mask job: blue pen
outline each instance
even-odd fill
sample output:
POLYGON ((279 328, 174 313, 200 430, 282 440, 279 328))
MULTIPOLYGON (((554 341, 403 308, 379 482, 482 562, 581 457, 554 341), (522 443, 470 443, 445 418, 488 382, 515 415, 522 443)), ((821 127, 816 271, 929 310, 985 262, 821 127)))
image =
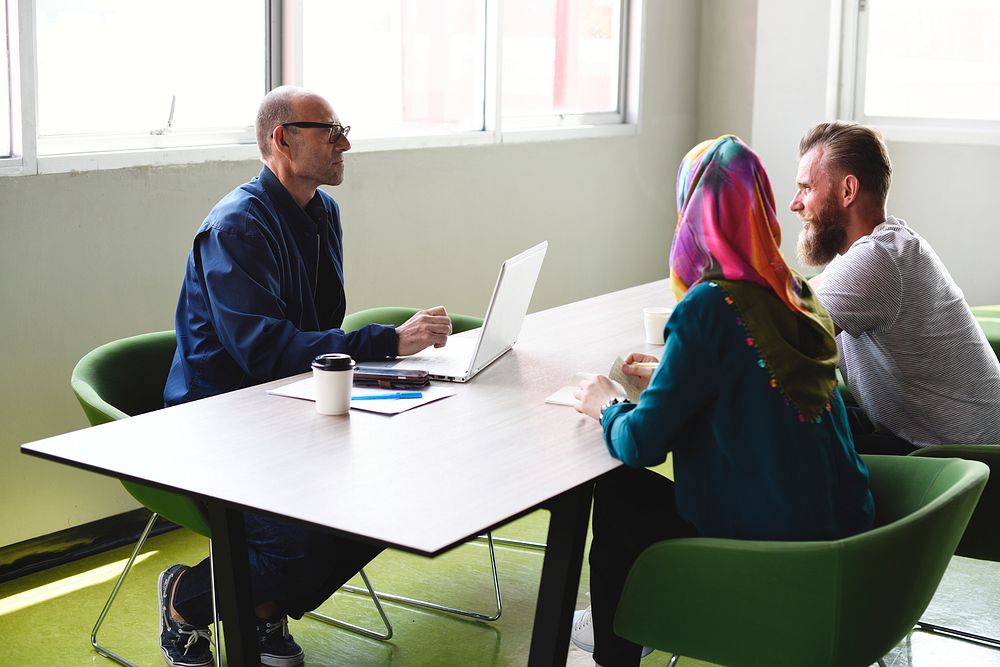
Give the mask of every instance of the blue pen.
POLYGON ((393 399, 405 399, 422 398, 422 393, 414 391, 412 392, 398 392, 386 394, 381 394, 358 396, 352 396, 350 400, 370 400, 393 399))

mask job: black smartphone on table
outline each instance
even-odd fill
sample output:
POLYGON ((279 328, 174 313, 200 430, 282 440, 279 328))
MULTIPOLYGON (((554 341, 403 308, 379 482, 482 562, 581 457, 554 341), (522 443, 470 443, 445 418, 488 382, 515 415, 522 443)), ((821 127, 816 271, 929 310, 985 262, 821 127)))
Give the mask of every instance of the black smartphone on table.
POLYGON ((358 366, 354 372, 354 384, 358 386, 377 387, 389 389, 407 389, 425 387, 431 382, 427 370, 400 370, 388 368, 378 368, 358 366))

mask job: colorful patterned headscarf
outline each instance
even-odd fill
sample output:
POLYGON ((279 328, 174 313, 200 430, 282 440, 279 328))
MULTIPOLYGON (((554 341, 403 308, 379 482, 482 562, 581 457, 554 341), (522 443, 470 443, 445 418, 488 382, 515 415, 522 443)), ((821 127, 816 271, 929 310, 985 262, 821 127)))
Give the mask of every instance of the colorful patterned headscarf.
POLYGON ((682 161, 677 178, 678 222, 670 257, 671 281, 675 295, 679 301, 689 288, 704 280, 717 279, 752 282, 771 289, 791 310, 802 313, 806 310, 802 301, 802 279, 791 271, 780 253, 781 229, 775 213, 774 196, 768 177, 758 156, 738 138, 732 135, 723 135, 717 139, 703 142, 692 149, 682 161))
POLYGON ((747 343, 755 345, 772 377, 771 387, 782 392, 799 412, 800 419, 812 421, 830 407, 830 396, 836 381, 834 371, 838 358, 831 319, 806 281, 788 266, 779 250, 781 232, 775 211, 773 190, 759 157, 736 136, 726 135, 697 145, 684 158, 677 176, 678 220, 670 256, 671 285, 679 302, 690 288, 706 280, 727 291, 728 301, 740 311, 738 322, 748 330, 747 343), (760 288, 771 291, 778 299, 768 299, 760 288), (795 326, 794 320, 805 320, 807 327, 795 326))

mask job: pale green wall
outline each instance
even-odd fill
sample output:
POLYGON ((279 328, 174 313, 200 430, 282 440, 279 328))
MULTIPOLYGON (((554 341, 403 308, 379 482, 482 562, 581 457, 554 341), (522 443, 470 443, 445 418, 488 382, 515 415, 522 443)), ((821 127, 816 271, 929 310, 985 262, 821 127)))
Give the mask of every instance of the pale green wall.
MULTIPOLYGON (((695 138, 700 9, 696 0, 647 1, 647 34, 641 134, 629 137, 495 146, 350 154, 345 184, 333 190, 344 214, 349 307, 353 310, 380 304, 444 305, 457 311, 477 312, 486 304, 500 260, 545 238, 551 244, 532 307, 538 309, 666 276, 667 252, 675 218, 673 206, 675 166, 695 138)), ((72 366, 88 350, 113 338, 172 327, 172 313, 192 233, 212 205, 226 192, 257 173, 259 164, 243 162, 25 177, 0 178, 0 301, 2 305, 0 387, 0 545, 6 545, 130 509, 135 506, 115 481, 20 455, 20 443, 86 426, 67 384, 72 366)))

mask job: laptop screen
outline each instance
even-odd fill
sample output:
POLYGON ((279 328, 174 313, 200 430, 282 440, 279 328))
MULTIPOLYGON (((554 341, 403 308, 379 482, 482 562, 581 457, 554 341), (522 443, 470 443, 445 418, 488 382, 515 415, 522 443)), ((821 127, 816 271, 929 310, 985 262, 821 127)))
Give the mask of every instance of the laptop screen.
POLYGON ((490 363, 513 345, 516 341, 526 314, 547 248, 547 242, 543 242, 504 262, 497 280, 492 298, 484 320, 483 331, 472 368, 472 372, 477 372, 490 363))

